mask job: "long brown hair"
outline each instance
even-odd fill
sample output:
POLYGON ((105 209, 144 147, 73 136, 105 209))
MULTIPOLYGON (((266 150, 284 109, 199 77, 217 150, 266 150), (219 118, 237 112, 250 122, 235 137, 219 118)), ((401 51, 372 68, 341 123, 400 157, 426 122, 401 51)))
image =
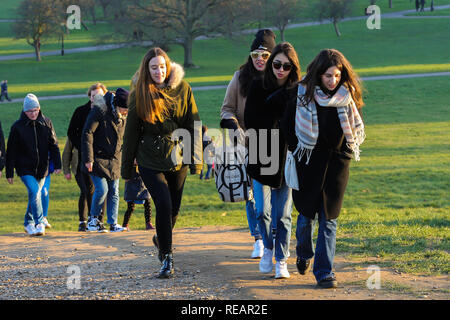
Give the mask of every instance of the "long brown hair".
POLYGON ((291 88, 299 82, 301 78, 301 69, 299 60, 296 52, 293 46, 288 42, 282 42, 277 45, 274 49, 270 57, 267 62, 266 67, 264 74, 264 88, 274 89, 278 87, 276 75, 273 72, 272 64, 276 56, 280 53, 284 53, 291 63, 292 67, 285 85, 287 88, 291 88))
POLYGON ((167 99, 167 95, 162 92, 156 85, 151 76, 149 68, 149 61, 155 57, 161 56, 165 59, 166 65, 166 77, 165 82, 167 83, 171 73, 171 63, 170 59, 165 51, 158 47, 154 47, 149 50, 142 59, 139 70, 139 74, 134 91, 134 95, 136 99, 136 111, 138 116, 143 120, 152 123, 159 121, 162 123, 168 114, 167 99))
POLYGON ((321 86, 322 82, 321 77, 329 68, 335 66, 341 71, 341 79, 338 87, 341 85, 346 85, 349 90, 358 109, 360 109, 364 104, 362 97, 362 92, 363 88, 359 77, 354 71, 352 66, 342 53, 335 49, 323 49, 307 67, 307 73, 304 79, 300 83, 306 86, 306 91, 305 96, 308 104, 314 99, 315 86, 321 86))

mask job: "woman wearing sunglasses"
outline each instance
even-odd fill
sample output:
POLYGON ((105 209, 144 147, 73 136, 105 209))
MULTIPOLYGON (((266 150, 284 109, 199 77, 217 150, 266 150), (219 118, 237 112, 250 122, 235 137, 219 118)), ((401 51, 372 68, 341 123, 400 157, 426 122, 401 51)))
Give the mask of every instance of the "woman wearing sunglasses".
POLYGON ((320 288, 337 288, 337 281, 333 272, 333 264, 335 252, 337 222, 349 176, 349 168, 352 155, 359 161, 359 147, 365 139, 364 126, 360 114, 360 109, 363 105, 361 84, 351 65, 341 52, 333 49, 327 49, 320 52, 308 67, 307 74, 298 86, 298 98, 296 102, 289 105, 282 122, 283 131, 288 141, 290 151, 292 151, 297 161, 296 165, 300 191, 293 190, 294 204, 299 213, 296 234, 297 267, 300 274, 305 274, 310 268, 314 257, 313 273, 320 288), (319 224, 316 247, 313 247, 313 238, 316 214, 319 224))
POLYGON ((255 129, 256 137, 250 136, 248 173, 253 179, 253 184, 258 224, 264 243, 264 252, 258 267, 262 273, 271 273, 273 269, 273 257, 275 252, 275 261, 276 279, 290 277, 287 267, 287 259, 289 255, 289 247, 291 228, 292 197, 290 188, 286 185, 284 177, 284 166, 287 150, 287 145, 284 138, 279 129, 281 120, 287 101, 292 100, 296 93, 297 84, 300 79, 300 66, 296 51, 290 43, 284 42, 276 46, 267 62, 267 67, 263 78, 254 80, 250 86, 245 109, 245 125, 247 129, 255 129), (271 223, 277 229, 274 238, 271 231, 271 223), (267 161, 267 155, 271 161, 267 161))
MULTIPOLYGON (((256 78, 262 78, 268 60, 272 51, 275 46, 275 35, 270 29, 262 29, 257 32, 254 40, 251 46, 249 55, 246 63, 242 65, 238 71, 237 70, 227 88, 221 111, 221 128, 226 128, 232 130, 238 130, 243 142, 243 132, 246 130, 244 122, 244 110, 249 88, 252 80, 256 78)), ((252 253, 250 258, 257 259, 262 257, 264 247, 261 235, 257 226, 254 200, 246 202, 247 219, 251 235, 255 240, 252 253)))

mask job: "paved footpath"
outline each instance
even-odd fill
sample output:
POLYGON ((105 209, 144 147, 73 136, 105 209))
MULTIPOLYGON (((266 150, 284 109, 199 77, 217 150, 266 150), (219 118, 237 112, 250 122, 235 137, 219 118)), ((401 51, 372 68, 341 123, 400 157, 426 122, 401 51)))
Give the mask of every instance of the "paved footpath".
MULTIPOLYGON (((364 81, 371 81, 384 80, 399 79, 412 78, 431 77, 446 76, 450 76, 450 72, 438 72, 434 73, 425 73, 411 74, 389 75, 363 77, 360 78, 364 81)), ((72 95, 65 95, 49 96, 37 97, 41 100, 57 100, 62 99, 85 98, 87 94, 74 94, 72 95)), ((226 89, 228 85, 214 85, 212 86, 208 86, 192 87, 192 91, 204 91, 226 89)), ((11 100, 11 102, 4 101, 0 104, 8 103, 23 102, 23 98, 17 98, 11 100)))

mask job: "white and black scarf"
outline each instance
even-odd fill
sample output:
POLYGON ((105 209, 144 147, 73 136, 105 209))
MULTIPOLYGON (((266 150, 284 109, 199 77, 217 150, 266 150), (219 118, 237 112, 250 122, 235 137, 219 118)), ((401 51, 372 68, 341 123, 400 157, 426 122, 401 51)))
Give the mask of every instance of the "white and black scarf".
POLYGON ((307 157, 306 165, 309 163, 310 157, 318 139, 319 131, 316 102, 321 106, 326 107, 336 107, 342 129, 346 139, 348 148, 352 151, 356 161, 360 161, 360 151, 359 146, 364 142, 365 138, 364 125, 353 99, 348 89, 342 84, 337 92, 331 97, 322 91, 320 87, 316 86, 313 100, 306 104, 305 93, 305 87, 299 84, 298 89, 295 125, 295 130, 298 141, 297 149, 294 153, 298 158, 298 162, 305 154, 307 157))

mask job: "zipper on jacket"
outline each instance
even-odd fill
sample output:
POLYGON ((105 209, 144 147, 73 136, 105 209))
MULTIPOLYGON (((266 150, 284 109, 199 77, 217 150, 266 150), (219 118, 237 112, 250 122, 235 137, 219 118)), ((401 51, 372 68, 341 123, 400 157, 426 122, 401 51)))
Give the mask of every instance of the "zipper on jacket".
POLYGON ((37 178, 39 162, 39 157, 38 142, 36 130, 36 123, 37 122, 33 121, 34 132, 35 136, 36 149, 37 157, 37 165, 35 171, 36 175, 36 179, 37 178))

